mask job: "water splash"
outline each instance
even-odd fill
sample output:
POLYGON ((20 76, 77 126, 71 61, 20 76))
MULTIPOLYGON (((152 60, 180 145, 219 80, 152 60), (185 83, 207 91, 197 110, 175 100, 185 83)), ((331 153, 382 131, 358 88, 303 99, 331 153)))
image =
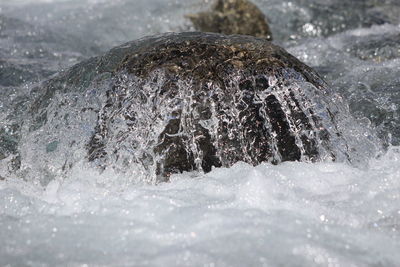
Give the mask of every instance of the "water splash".
POLYGON ((101 108, 96 130, 89 144, 89 159, 104 168, 111 166, 122 171, 140 166, 141 172, 146 174, 146 180, 153 182, 164 180, 159 174, 178 171, 171 168, 171 152, 174 160, 193 161, 192 170, 210 171, 212 167, 229 166, 238 161, 242 161, 255 165, 267 160, 275 164, 295 157, 299 160, 307 162, 322 161, 345 161, 359 164, 364 163, 379 151, 380 145, 372 132, 356 124, 349 114, 343 99, 327 90, 322 90, 309 83, 297 73, 292 70, 283 70, 283 75, 271 76, 266 75, 248 76, 240 72, 232 73, 224 82, 223 88, 217 83, 210 82, 199 85, 192 80, 182 79, 175 84, 178 87, 171 90, 170 81, 162 70, 156 70, 146 80, 124 72, 116 75, 112 91, 108 89, 106 104, 101 108), (293 144, 284 144, 287 135, 293 136, 293 144), (274 117, 278 109, 282 118, 274 117), (216 159, 211 159, 211 154, 215 154, 216 159), (290 146, 290 152, 284 148, 290 146), (253 124, 258 124, 256 131, 253 124))

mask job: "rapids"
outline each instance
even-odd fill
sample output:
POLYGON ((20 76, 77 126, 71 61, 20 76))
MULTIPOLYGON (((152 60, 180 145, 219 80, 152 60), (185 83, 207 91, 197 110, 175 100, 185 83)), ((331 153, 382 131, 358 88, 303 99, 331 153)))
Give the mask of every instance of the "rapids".
MULTIPOLYGON (((395 0, 328 0, 260 0, 253 0, 268 17, 276 43, 316 70, 325 79, 336 96, 344 101, 342 127, 355 149, 353 161, 287 162, 277 165, 263 163, 255 167, 240 162, 229 168, 217 168, 206 174, 195 172, 172 175, 168 183, 152 184, 141 171, 134 168, 125 173, 111 167, 102 171, 85 161, 73 160, 81 158, 85 151, 71 149, 55 141, 54 134, 71 141, 75 136, 90 137, 92 131, 88 125, 97 119, 90 113, 73 116, 78 107, 99 105, 96 96, 80 97, 68 88, 53 97, 50 112, 53 116, 39 132, 31 132, 27 120, 27 108, 38 93, 35 88, 61 71, 128 41, 148 35, 171 31, 185 31, 193 29, 183 15, 204 10, 210 1, 124 0, 22 0, 12 1, 0 0, 0 266, 261 266, 400 266, 400 260, 400 36, 399 3, 395 0), (66 158, 71 162, 69 172, 61 171, 66 158), (68 132, 59 125, 67 125, 68 132)), ((76 73, 84 79, 86 73, 76 73)))

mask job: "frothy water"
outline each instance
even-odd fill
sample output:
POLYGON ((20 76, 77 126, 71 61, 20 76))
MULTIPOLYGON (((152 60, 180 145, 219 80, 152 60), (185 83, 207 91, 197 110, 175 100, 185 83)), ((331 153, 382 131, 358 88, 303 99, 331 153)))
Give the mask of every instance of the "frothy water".
MULTIPOLYGON (((240 162, 229 168, 217 168, 206 174, 196 172, 171 175, 170 182, 154 185, 141 169, 132 167, 124 172, 126 162, 133 163, 130 148, 119 144, 128 160, 102 170, 82 159, 88 154, 82 147, 90 138, 97 120, 97 114, 105 100, 109 77, 101 77, 86 88, 85 98, 67 86, 49 98, 46 123, 40 124, 39 131, 32 131, 28 107, 38 95, 37 84, 76 63, 101 53, 124 42, 149 34, 192 29, 182 15, 204 9, 209 4, 195 1, 76 1, 72 0, 40 1, 20 0, 0 4, 0 223, 0 265, 16 266, 93 265, 132 266, 400 266, 400 146, 400 101, 399 4, 395 1, 292 1, 253 1, 268 15, 276 42, 323 75, 336 97, 332 100, 319 96, 323 105, 336 105, 341 118, 341 130, 350 144, 351 162, 344 159, 334 163, 327 158, 319 162, 285 162, 278 165, 262 163, 256 167, 240 162), (386 150, 378 150, 381 142, 386 144, 386 150)), ((83 79, 91 73, 76 73, 77 80, 83 79)), ((123 133, 125 124, 117 124, 115 130, 123 133)), ((136 144, 146 146, 139 137, 136 144)), ((342 147, 338 139, 337 150, 342 147)), ((206 126, 213 128, 210 120, 206 126)))
POLYGON ((396 266, 399 262, 398 253, 399 249, 400 211, 398 206, 400 185, 399 176, 400 149, 394 146, 382 159, 372 160, 370 170, 361 170, 341 163, 310 163, 286 162, 276 166, 265 163, 255 167, 239 163, 228 169, 216 169, 208 174, 194 177, 188 173, 173 176, 171 182, 156 186, 142 185, 132 185, 130 176, 126 177, 111 172, 100 174, 78 165, 68 179, 51 181, 45 188, 26 183, 16 178, 2 183, 0 189, 2 248, 0 252, 0 264, 23 265, 54 265, 68 263, 75 266, 80 264, 124 266, 130 265, 169 266, 268 266, 285 265, 308 266, 312 265, 335 266, 396 266))
POLYGON ((382 138, 388 140, 393 144, 399 145, 400 135, 399 121, 400 115, 399 75, 398 70, 400 66, 399 55, 399 48, 400 29, 398 25, 385 24, 362 29, 352 30, 326 38, 319 38, 313 39, 312 44, 308 41, 296 46, 291 47, 289 51, 311 66, 315 67, 319 73, 329 80, 334 90, 347 99, 350 110, 354 116, 360 119, 368 118, 371 126, 377 130, 382 138))

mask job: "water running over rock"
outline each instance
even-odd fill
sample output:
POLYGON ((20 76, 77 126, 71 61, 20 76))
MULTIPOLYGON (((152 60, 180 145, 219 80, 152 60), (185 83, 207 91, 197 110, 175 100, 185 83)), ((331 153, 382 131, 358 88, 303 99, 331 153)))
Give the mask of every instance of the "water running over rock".
MULTIPOLYGON (((335 117, 344 140, 358 151, 349 150, 351 160, 364 162, 377 139, 364 131, 365 126, 378 130, 380 136, 392 136, 391 145, 383 156, 368 160, 368 166, 338 162, 285 162, 275 165, 267 162, 254 166, 239 162, 228 168, 216 168, 204 175, 195 171, 171 175, 168 182, 153 186, 148 183, 154 181, 142 164, 118 161, 109 148, 119 147, 120 158, 133 159, 133 151, 128 149, 133 137, 129 136, 119 144, 115 141, 124 139, 115 133, 127 131, 127 121, 122 111, 135 110, 125 105, 120 112, 115 104, 106 108, 106 103, 119 95, 129 103, 142 86, 165 84, 166 71, 155 70, 145 77, 130 72, 120 64, 135 43, 126 44, 66 70, 76 62, 102 53, 120 44, 146 35, 175 30, 185 22, 183 14, 195 14, 208 8, 197 0, 116 0, 16 0, 0 2, 0 28, 0 55, 2 59, 0 74, 8 75, 0 87, 0 266, 7 266, 107 266, 400 266, 400 209, 400 148, 395 146, 400 144, 399 90, 400 64, 396 41, 400 32, 397 0, 289 0, 252 0, 269 19, 275 42, 322 75, 329 85, 327 95, 306 97, 313 103, 324 103, 324 107, 336 106, 343 108, 335 117), (107 156, 88 162, 88 145, 99 122, 99 114, 104 114, 111 133, 104 139, 107 156), (33 90, 31 82, 42 81, 50 74, 65 70, 33 90), (366 123, 360 128, 349 112, 366 123), (345 103, 336 94, 338 91, 350 104, 347 112, 345 103), (158 78, 152 84, 150 77, 158 78), (121 65, 120 72, 114 70, 121 65)), ((306 92, 313 92, 316 88, 304 89, 302 80, 297 78, 292 81, 306 92)), ((179 85, 181 89, 189 90, 190 80, 179 85)), ((233 73, 233 77, 241 77, 241 72, 233 73)))
POLYGON ((321 161, 325 160, 359 162, 376 152, 377 144, 372 141, 372 133, 354 125, 342 99, 331 91, 325 83, 314 71, 282 49, 261 38, 199 33, 182 33, 161 35, 134 41, 113 49, 104 55, 79 64, 36 89, 38 96, 31 109, 32 121, 26 131, 24 143, 30 147, 22 150, 22 163, 37 159, 37 154, 31 151, 42 151, 45 170, 51 163, 55 172, 68 170, 74 163, 84 158, 103 169, 115 168, 121 171, 138 170, 151 182, 167 180, 171 173, 196 170, 208 172, 214 167, 228 167, 240 160, 255 165, 264 162, 278 163, 284 161, 321 161), (348 129, 353 129, 350 137, 348 129))

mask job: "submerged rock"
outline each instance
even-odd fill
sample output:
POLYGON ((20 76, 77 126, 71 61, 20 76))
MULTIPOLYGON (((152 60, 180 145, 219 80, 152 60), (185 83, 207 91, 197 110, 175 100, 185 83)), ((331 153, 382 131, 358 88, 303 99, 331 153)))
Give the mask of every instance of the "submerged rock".
POLYGON ((349 115, 324 82, 314 71, 281 48, 263 39, 249 36, 230 36, 199 32, 161 35, 134 41, 113 49, 102 57, 98 57, 79 64, 49 81, 36 91, 38 97, 31 109, 33 117, 26 143, 30 143, 26 154, 36 162, 38 155, 32 152, 32 146, 38 146, 54 169, 57 164, 64 169, 83 157, 87 157, 93 164, 106 168, 114 167, 120 170, 139 167, 154 181, 166 180, 171 173, 196 170, 207 172, 214 167, 228 167, 241 160, 253 165, 263 162, 277 163, 285 161, 347 160, 350 147, 340 130, 339 119, 349 115), (76 152, 83 148, 85 152, 76 152))
POLYGON ((393 59, 400 57, 400 35, 397 31, 397 33, 389 33, 382 37, 381 35, 374 35, 366 36, 363 38, 358 37, 358 39, 354 42, 345 47, 347 51, 359 58, 363 60, 372 60, 376 62, 380 62, 393 59))
POLYGON ((256 5, 247 0, 216 0, 210 10, 205 12, 201 12, 197 14, 187 16, 193 24, 196 30, 207 32, 212 32, 226 34, 240 34, 266 38, 268 40, 272 40, 272 35, 265 16, 256 5))

